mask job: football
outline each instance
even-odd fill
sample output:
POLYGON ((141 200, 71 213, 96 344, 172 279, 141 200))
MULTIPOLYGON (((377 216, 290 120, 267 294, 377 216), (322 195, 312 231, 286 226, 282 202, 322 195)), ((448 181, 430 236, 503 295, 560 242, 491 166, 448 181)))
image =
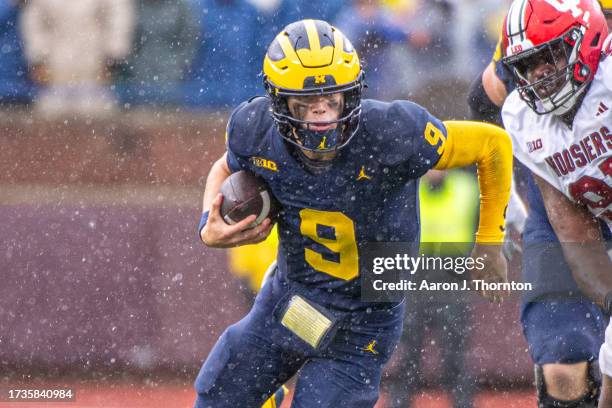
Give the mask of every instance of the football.
POLYGON ((224 198, 221 207, 221 215, 226 223, 230 224, 234 224, 251 215, 258 216, 252 226, 253 227, 260 224, 267 217, 274 219, 278 214, 279 206, 264 180, 247 171, 239 171, 229 176, 223 183, 220 191, 224 198))

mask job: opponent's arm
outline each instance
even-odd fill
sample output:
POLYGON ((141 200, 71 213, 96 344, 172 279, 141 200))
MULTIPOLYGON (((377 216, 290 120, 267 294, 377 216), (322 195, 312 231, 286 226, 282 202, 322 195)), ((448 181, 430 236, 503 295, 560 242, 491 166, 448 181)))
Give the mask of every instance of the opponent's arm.
POLYGON ((482 83, 486 94, 493 104, 499 108, 501 108, 508 94, 505 86, 503 82, 498 76, 495 71, 495 62, 491 62, 484 71, 482 75, 482 83))
POLYGON ((598 221, 588 210, 573 203, 559 191, 543 179, 534 174, 534 178, 541 192, 549 220, 561 244, 565 258, 577 283, 586 296, 598 304, 607 308, 605 300, 606 296, 612 289, 612 263, 607 254, 598 221))
POLYGON ((507 92, 504 83, 500 80, 495 72, 495 63, 491 62, 483 72, 475 78, 470 87, 468 96, 469 116, 470 119, 492 123, 502 126, 500 112, 503 104, 507 96, 507 92))
MULTIPOLYGON (((479 122, 459 121, 444 121, 447 132, 447 138, 442 155, 435 168, 444 169, 477 165, 480 193, 480 213, 479 226, 476 235, 476 244, 472 253, 473 258, 485 258, 485 268, 481 270, 475 269, 470 272, 470 277, 474 283, 481 281, 488 283, 507 283, 507 264, 502 252, 504 236, 505 211, 509 200, 512 174, 512 145, 509 137, 504 130, 496 126, 479 122)), ((505 290, 495 290, 493 291, 480 291, 482 295, 491 300, 499 301, 509 293, 505 290)))
POLYGON ((221 158, 214 163, 207 178, 203 201, 203 214, 199 229, 200 237, 204 244, 211 247, 222 248, 258 243, 264 240, 269 234, 272 228, 272 223, 267 217, 261 224, 253 228, 248 228, 251 223, 255 221, 256 216, 252 215, 233 225, 226 224, 221 215, 220 210, 223 197, 220 193, 220 189, 223 182, 231 175, 231 171, 227 163, 227 152, 221 158))

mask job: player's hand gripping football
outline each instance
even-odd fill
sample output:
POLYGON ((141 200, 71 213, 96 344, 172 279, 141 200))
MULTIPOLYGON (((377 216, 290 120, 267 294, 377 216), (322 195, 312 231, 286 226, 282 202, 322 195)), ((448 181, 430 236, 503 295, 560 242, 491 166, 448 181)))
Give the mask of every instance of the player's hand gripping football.
POLYGON ((218 248, 225 248, 258 243, 266 239, 272 230, 273 224, 268 217, 259 225, 251 228, 251 224, 257 219, 256 215, 251 215, 237 223, 232 225, 227 224, 223 219, 220 212, 221 205, 223 201, 223 195, 219 193, 212 202, 208 220, 201 232, 201 240, 208 246, 218 248))
POLYGON ((500 302, 509 295, 509 290, 505 289, 499 290, 487 290, 483 289, 483 282, 487 284, 492 283, 504 283, 508 282, 507 273, 507 263, 502 251, 500 245, 492 245, 476 244, 471 255, 474 259, 479 258, 483 258, 484 267, 482 270, 475 268, 470 271, 470 278, 474 289, 478 290, 478 293, 491 301, 500 302))

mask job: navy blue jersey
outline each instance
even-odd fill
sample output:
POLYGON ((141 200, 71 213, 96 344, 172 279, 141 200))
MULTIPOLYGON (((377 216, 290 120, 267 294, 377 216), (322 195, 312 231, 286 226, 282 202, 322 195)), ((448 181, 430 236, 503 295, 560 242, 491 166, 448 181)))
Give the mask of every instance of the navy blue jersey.
POLYGON ((495 62, 495 72, 498 77, 503 83, 505 87, 507 93, 510 94, 516 87, 516 85, 512 74, 508 68, 505 64, 503 64, 501 60, 495 62))
POLYGON ((417 242, 419 238, 418 178, 436 164, 442 152, 446 134, 443 124, 420 106, 406 101, 387 103, 370 100, 363 100, 359 130, 348 145, 339 152, 331 169, 320 174, 312 174, 305 169, 281 137, 270 114, 270 102, 268 98, 260 97, 244 103, 233 112, 228 123, 227 135, 228 165, 232 171, 248 170, 262 177, 283 207, 278 221, 279 239, 278 272, 289 281, 313 293, 320 293, 318 299, 321 303, 341 307, 360 308, 359 248, 365 242, 417 242))
POLYGON ((509 68, 502 62, 501 39, 498 42, 492 61, 495 65, 495 72, 497 76, 503 83, 505 87, 507 94, 510 94, 516 87, 513 75, 509 68))

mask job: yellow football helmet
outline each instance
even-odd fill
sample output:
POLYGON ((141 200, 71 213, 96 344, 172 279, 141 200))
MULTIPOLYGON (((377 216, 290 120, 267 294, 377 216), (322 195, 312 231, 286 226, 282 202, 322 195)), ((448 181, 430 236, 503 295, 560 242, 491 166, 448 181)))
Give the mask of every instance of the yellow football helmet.
POLYGON ((364 85, 364 76, 357 53, 348 39, 336 28, 324 21, 307 19, 289 24, 277 35, 268 48, 263 64, 264 84, 266 91, 272 102, 272 115, 282 137, 296 148, 299 157, 310 169, 326 167, 330 163, 320 163, 304 156, 303 152, 308 151, 320 154, 336 152, 346 146, 358 129, 361 110, 361 96, 364 85), (326 95, 344 93, 344 104, 339 118, 335 121, 327 123, 336 125, 333 129, 322 132, 311 130, 309 126, 317 123, 298 119, 292 116, 287 105, 287 97, 294 96, 326 95))

